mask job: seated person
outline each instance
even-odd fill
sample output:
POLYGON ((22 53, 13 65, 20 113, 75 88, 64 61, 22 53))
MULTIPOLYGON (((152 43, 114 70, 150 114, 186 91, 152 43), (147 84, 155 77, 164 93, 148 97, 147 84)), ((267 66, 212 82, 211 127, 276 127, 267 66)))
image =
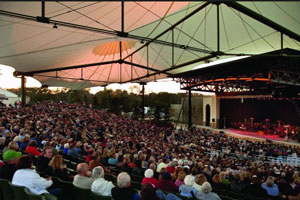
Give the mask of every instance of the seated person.
POLYGON ((43 152, 42 155, 40 155, 37 161, 36 168, 37 171, 40 172, 46 173, 49 172, 50 168, 49 163, 53 156, 53 151, 52 147, 48 147, 50 146, 46 147, 45 147, 43 152))
POLYGON ((111 192, 114 200, 138 200, 140 197, 138 193, 134 189, 130 187, 131 185, 131 179, 128 173, 124 172, 123 172, 119 174, 117 178, 117 187, 114 187, 111 192))
POLYGON ((111 189, 115 187, 111 181, 108 181, 104 179, 104 169, 100 166, 96 167, 92 170, 92 177, 94 180, 94 181, 91 186, 91 191, 92 191, 99 194, 99 195, 106 196, 111 196, 111 189))
POLYGON ((194 179, 192 175, 187 175, 184 180, 184 184, 179 187, 179 192, 181 196, 184 196, 189 198, 194 197, 198 196, 197 195, 197 190, 193 187, 194 181, 194 179))
POLYGON ((75 186, 81 188, 87 189, 91 189, 91 186, 94 180, 90 177, 91 175, 91 171, 90 173, 89 168, 87 164, 88 163, 79 163, 77 166, 77 172, 78 174, 74 177, 73 184, 75 186))
POLYGON ((33 165, 32 159, 28 156, 23 156, 18 160, 17 165, 17 169, 18 169, 15 173, 12 180, 12 184, 15 185, 19 186, 23 186, 27 188, 34 194, 40 195, 43 194, 45 195, 46 199, 52 199, 52 197, 53 196, 49 195, 49 192, 55 195, 57 195, 62 192, 60 191, 62 190, 58 191, 57 189, 49 190, 48 192, 47 188, 49 188, 53 183, 51 179, 52 178, 47 178, 47 179, 40 177, 38 173, 34 170, 32 169, 33 165))
POLYGON ((178 192, 178 188, 172 180, 171 174, 170 173, 165 171, 166 172, 163 172, 161 176, 161 181, 160 179, 157 187, 157 188, 162 190, 165 191, 174 193, 178 192))
POLYGON ((40 156, 41 153, 39 151, 37 147, 37 141, 33 140, 31 140, 26 148, 26 149, 25 151, 29 154, 36 156, 40 156))
POLYGON ((144 173, 145 176, 142 181, 142 184, 146 184, 147 183, 151 184, 155 187, 157 187, 158 183, 158 180, 154 179, 156 178, 153 178, 154 173, 152 169, 147 169, 144 173))
POLYGON ((261 187, 266 190, 268 195, 271 196, 278 196, 279 194, 279 190, 277 184, 274 183, 274 178, 271 176, 269 176, 266 181, 267 182, 262 183, 261 187))
POLYGON ((201 200, 205 200, 209 199, 210 200, 221 200, 221 199, 216 193, 212 192, 211 193, 212 189, 212 188, 209 182, 205 182, 202 184, 201 191, 203 191, 199 193, 198 192, 197 199, 201 200))
POLYGON ((17 170, 15 165, 18 160, 22 155, 22 153, 21 152, 17 152, 13 150, 7 150, 4 154, 3 156, 4 164, 0 169, 0 177, 1 179, 5 179, 11 181, 12 181, 13 176, 16 170, 17 170))
POLYGON ((63 164, 63 160, 61 155, 55 155, 51 160, 49 164, 50 168, 51 168, 48 174, 51 176, 57 177, 61 179, 62 180, 66 181, 70 181, 69 174, 67 168, 65 164, 63 164))

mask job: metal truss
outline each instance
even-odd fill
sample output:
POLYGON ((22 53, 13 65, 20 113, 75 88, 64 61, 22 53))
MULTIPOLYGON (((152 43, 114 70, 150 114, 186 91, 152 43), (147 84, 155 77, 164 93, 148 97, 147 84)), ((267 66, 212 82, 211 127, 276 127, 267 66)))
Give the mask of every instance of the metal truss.
POLYGON ((270 73, 270 81, 274 83, 278 83, 290 85, 296 86, 300 86, 300 73, 296 73, 291 71, 277 70, 272 70, 270 73))
MULTIPOLYGON (((120 65, 120 73, 122 70, 122 63, 130 64, 134 66, 155 72, 135 79, 138 80, 151 76, 158 74, 163 74, 172 75, 166 71, 186 66, 187 65, 183 65, 173 66, 167 70, 160 70, 127 61, 125 60, 131 58, 135 54, 141 50, 148 47, 150 43, 155 43, 172 47, 172 52, 174 53, 174 48, 178 48, 188 50, 195 51, 208 54, 216 54, 210 51, 194 47, 190 47, 187 45, 177 44, 173 42, 158 40, 159 38, 168 32, 173 30, 176 26, 182 23, 191 17, 210 4, 210 2, 205 3, 175 23, 164 31, 159 34, 154 38, 150 38, 139 36, 137 36, 124 32, 124 1, 121 2, 121 17, 122 15, 121 24, 121 31, 113 30, 108 30, 85 26, 83 25, 69 23, 55 20, 45 17, 45 2, 41 0, 41 16, 37 17, 33 16, 10 12, 8 11, 0 10, 0 15, 18 18, 27 20, 32 21, 36 21, 41 23, 52 24, 56 26, 62 26, 100 33, 105 34, 121 37, 133 39, 146 42, 142 46, 130 54, 123 58, 122 57, 122 53, 120 50, 120 59, 117 61, 108 61, 108 63, 104 62, 104 64, 109 64, 118 62, 120 65)), ((34 74, 72 69, 88 67, 102 65, 102 63, 92 63, 88 64, 79 66, 72 66, 46 70, 39 70, 27 72, 15 72, 19 75, 33 76, 34 74)), ((120 49, 122 49, 122 45, 120 41, 120 49)), ((175 59, 173 54, 172 59, 175 59)), ((120 76, 120 83, 122 81, 120 76)), ((129 81, 135 81, 134 79, 129 81)), ((148 54, 147 59, 148 61, 148 54)), ((174 39, 171 40, 174 41, 174 39)), ((174 63, 174 61, 171 62, 174 63)))
MULTIPOLYGON (((119 37, 128 38, 146 42, 142 46, 130 54, 123 58, 120 50, 120 59, 101 63, 95 63, 78 66, 72 66, 46 70, 42 70, 27 72, 17 72, 15 74, 32 76, 36 74, 54 71, 58 71, 79 68, 115 63, 120 63, 120 75, 122 71, 122 65, 123 63, 153 71, 153 73, 147 73, 147 75, 136 78, 132 78, 131 80, 122 82, 121 77, 120 78, 120 82, 124 83, 136 81, 160 74, 171 75, 168 72, 191 64, 207 60, 220 55, 226 55, 222 52, 220 52, 220 40, 219 5, 222 3, 266 25, 280 32, 281 34, 281 48, 283 48, 283 33, 299 42, 300 42, 300 37, 297 33, 293 32, 244 6, 236 2, 230 1, 209 1, 204 3, 168 28, 153 38, 149 38, 130 34, 124 31, 124 0, 121 3, 121 26, 120 31, 116 30, 108 30, 76 24, 60 21, 50 19, 45 16, 45 1, 41 0, 41 16, 37 17, 23 14, 0 10, 0 15, 1 15, 43 23, 50 24, 57 26, 63 26, 88 31, 111 35, 119 37), (171 42, 159 40, 159 38, 170 31, 173 31, 174 28, 185 21, 192 16, 199 12, 211 3, 215 4, 217 8, 217 17, 216 15, 217 23, 217 47, 216 51, 210 51, 203 49, 175 43, 173 37, 171 42), (156 43, 158 44, 172 47, 172 66, 166 69, 162 70, 148 67, 148 62, 146 66, 127 61, 125 60, 133 57, 133 55, 143 49, 148 47, 150 43, 156 43), (199 52, 207 54, 206 56, 174 66, 174 48, 179 48, 191 51, 199 52)), ((282 82, 296 85, 300 84, 299 75, 296 77, 289 73, 280 76, 273 73, 273 77, 272 81, 282 82)), ((214 91, 224 90, 223 86, 215 85, 214 91)), ((196 85, 193 87, 203 87, 200 85, 196 85)), ((122 45, 120 41, 120 49, 122 49, 122 45)), ((190 86, 186 87, 183 88, 191 88, 190 86)), ((148 54, 146 59, 148 60, 148 54)), ((83 81, 83 78, 79 79, 83 81)))
MULTIPOLYGON (((219 83, 220 84, 213 83, 209 84, 209 83, 207 84, 200 84, 191 88, 191 90, 196 91, 200 91, 211 92, 220 93, 237 92, 247 92, 252 90, 254 89, 250 89, 249 86, 241 85, 242 84, 230 83, 223 83, 225 84, 219 83)), ((181 87, 181 89, 187 89, 187 87, 181 87)))
POLYGON ((245 92, 253 92, 259 82, 269 82, 270 80, 269 76, 267 73, 264 77, 264 75, 259 73, 260 74, 254 74, 250 77, 241 76, 239 77, 213 78, 213 74, 204 75, 200 77, 190 78, 182 78, 184 77, 176 78, 174 79, 178 82, 180 82, 181 88, 181 89, 188 90, 203 91, 219 93, 245 92))

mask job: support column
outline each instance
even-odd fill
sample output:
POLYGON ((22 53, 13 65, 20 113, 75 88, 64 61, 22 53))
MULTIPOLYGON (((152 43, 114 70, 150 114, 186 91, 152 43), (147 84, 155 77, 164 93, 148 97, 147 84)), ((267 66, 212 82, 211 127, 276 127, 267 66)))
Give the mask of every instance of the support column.
POLYGON ((21 78, 21 96, 22 106, 24 107, 26 104, 26 79, 24 75, 22 75, 21 78))
POLYGON ((145 87, 146 83, 143 82, 139 84, 142 85, 142 103, 141 107, 142 111, 142 119, 144 120, 145 117, 144 114, 145 98, 145 87))
POLYGON ((191 98, 192 94, 191 93, 191 89, 189 89, 189 94, 188 99, 189 97, 188 102, 188 127, 191 128, 192 126, 192 103, 191 98))
POLYGON ((220 52, 220 27, 219 18, 220 20, 219 13, 219 4, 215 5, 217 6, 217 51, 220 52))

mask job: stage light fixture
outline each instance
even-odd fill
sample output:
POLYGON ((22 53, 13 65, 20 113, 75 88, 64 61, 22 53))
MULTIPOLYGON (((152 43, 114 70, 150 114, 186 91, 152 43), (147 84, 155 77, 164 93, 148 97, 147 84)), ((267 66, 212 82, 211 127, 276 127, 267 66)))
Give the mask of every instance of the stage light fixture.
POLYGON ((58 27, 56 23, 54 23, 53 28, 57 29, 58 27))

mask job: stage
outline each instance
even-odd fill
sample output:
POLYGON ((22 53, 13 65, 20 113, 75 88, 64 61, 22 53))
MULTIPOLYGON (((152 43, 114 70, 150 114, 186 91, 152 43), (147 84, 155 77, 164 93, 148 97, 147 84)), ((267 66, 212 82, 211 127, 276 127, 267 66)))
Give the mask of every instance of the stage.
POLYGON ((239 138, 255 141, 267 142, 265 141, 268 140, 269 140, 273 142, 288 145, 295 145, 300 147, 300 143, 294 140, 292 140, 286 141, 286 138, 282 138, 277 135, 266 135, 260 134, 257 132, 253 132, 245 130, 244 131, 236 129, 231 128, 223 129, 218 129, 206 126, 196 126, 202 129, 208 129, 212 131, 213 132, 218 133, 221 131, 223 131, 226 135, 239 138))

